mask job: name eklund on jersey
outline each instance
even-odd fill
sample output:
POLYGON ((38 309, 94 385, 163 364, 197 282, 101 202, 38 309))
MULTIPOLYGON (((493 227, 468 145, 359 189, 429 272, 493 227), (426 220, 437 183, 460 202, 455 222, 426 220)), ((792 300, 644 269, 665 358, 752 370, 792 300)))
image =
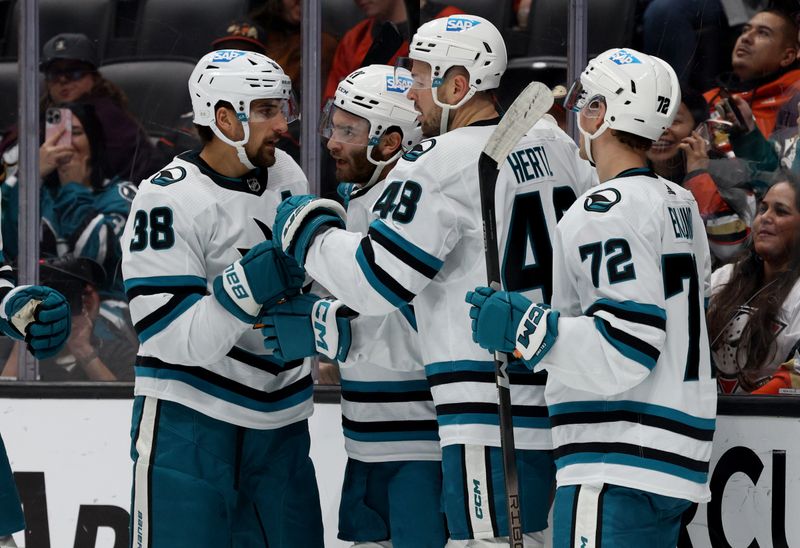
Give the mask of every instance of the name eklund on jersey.
POLYGON ((544 177, 553 177, 553 173, 550 167, 546 151, 543 145, 539 145, 521 150, 514 151, 506 158, 512 168, 518 184, 544 177))
POLYGON ((668 207, 668 213, 673 227, 675 238, 693 240, 693 230, 691 210, 689 207, 682 207, 678 208, 668 207))

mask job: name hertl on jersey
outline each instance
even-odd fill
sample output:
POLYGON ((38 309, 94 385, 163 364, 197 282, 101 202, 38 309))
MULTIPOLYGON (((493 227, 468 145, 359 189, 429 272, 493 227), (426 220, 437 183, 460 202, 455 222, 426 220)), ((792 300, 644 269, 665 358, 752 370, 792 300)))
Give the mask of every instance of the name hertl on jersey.
MULTIPOLYGON (((479 157, 497 121, 460 128, 424 142, 403 157, 386 178, 383 193, 372 208, 378 219, 371 223, 365 235, 331 229, 315 239, 307 254, 306 271, 352 308, 365 315, 382 315, 413 303, 420 339, 422 356, 436 409, 442 445, 469 444, 500 446, 493 356, 473 342, 465 294, 486 281, 477 163, 479 157)), ((594 176, 589 164, 577 158, 577 146, 550 120, 542 120, 518 145, 500 171, 497 186, 497 215, 504 286, 525 292, 538 300, 548 300, 552 285, 550 262, 551 254, 549 233, 574 198, 590 186, 594 176)), ((544 377, 532 375, 522 365, 511 365, 510 370, 516 445, 525 449, 550 449, 549 422, 543 396, 544 377)))
POLYGON ((249 428, 274 429, 303 419, 311 415, 313 386, 308 359, 282 365, 265 351, 260 331, 229 314, 211 293, 214 278, 252 247, 270 236, 277 206, 287 195, 307 193, 307 180, 297 164, 284 152, 276 149, 276 164, 267 170, 257 170, 238 180, 217 175, 194 151, 181 154, 157 174, 142 183, 132 205, 131 216, 123 235, 123 274, 132 317, 140 343, 136 366, 135 394, 153 396, 182 404, 217 419, 249 428))
POLYGON ((704 225, 691 193, 645 169, 628 171, 581 196, 559 222, 554 241, 554 279, 558 280, 551 305, 561 312, 556 342, 537 367, 548 371, 546 397, 551 420, 559 486, 586 483, 607 483, 693 501, 709 501, 708 474, 716 412, 716 385, 712 376, 703 302, 709 291, 710 259, 704 225))

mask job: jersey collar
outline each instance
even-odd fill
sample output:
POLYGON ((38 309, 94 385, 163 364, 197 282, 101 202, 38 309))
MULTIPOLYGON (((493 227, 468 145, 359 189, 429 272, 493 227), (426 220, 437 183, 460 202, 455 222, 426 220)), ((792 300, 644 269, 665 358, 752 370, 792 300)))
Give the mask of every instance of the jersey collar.
POLYGON ((183 160, 197 166, 200 171, 219 186, 229 190, 261 196, 267 188, 268 178, 268 169, 257 168, 238 178, 227 177, 220 174, 211 168, 200 156, 200 150, 191 150, 177 155, 183 160))
POLYGON ((615 179, 626 177, 639 176, 645 176, 654 178, 658 178, 656 174, 651 168, 647 167, 638 167, 636 168, 631 168, 624 170, 617 175, 615 179))
POLYGON ((466 127, 471 127, 492 126, 496 125, 501 121, 501 117, 497 116, 489 119, 479 120, 471 123, 466 127))

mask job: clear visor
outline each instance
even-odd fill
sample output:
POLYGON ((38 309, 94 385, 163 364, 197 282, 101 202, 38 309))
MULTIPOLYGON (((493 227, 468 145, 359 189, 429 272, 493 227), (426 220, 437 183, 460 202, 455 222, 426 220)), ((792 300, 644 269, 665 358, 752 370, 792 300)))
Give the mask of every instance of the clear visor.
POLYGON ((576 113, 584 111, 584 115, 590 118, 599 116, 599 106, 605 103, 604 98, 600 95, 590 93, 590 91, 585 89, 578 78, 572 85, 563 100, 563 106, 565 110, 576 112, 576 113))
POLYGON ((299 108, 293 92, 292 91, 287 99, 273 99, 255 100, 251 102, 249 121, 253 123, 264 122, 272 119, 281 113, 288 123, 292 123, 300 118, 299 108))
POLYGON ((335 106, 334 99, 329 99, 324 108, 321 116, 319 132, 322 137, 329 140, 352 145, 357 145, 367 147, 369 143, 370 124, 367 120, 335 106))
POLYGON ((415 72, 414 67, 414 60, 409 57, 399 57, 395 64, 395 78, 397 82, 399 78, 409 78, 409 73, 412 80, 410 89, 419 90, 429 89, 442 85, 442 78, 431 79, 430 70, 427 66, 424 74, 420 74, 419 66, 425 64, 419 63, 415 72))

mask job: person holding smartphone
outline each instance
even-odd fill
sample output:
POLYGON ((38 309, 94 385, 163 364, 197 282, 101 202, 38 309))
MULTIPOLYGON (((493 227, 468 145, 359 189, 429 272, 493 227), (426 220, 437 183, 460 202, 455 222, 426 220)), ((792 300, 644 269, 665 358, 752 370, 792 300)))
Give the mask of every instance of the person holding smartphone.
POLYGON ((795 93, 794 86, 800 82, 800 66, 797 61, 798 49, 798 26, 793 17, 780 9, 767 9, 758 12, 746 23, 734 46, 731 59, 733 71, 718 78, 719 85, 703 94, 713 110, 718 103, 735 113, 735 105, 731 106, 730 96, 738 94, 751 106, 757 126, 765 136, 769 137, 775 126, 777 116, 782 107, 795 93))
POLYGON ((690 190, 697 201, 704 222, 713 258, 716 263, 730 262, 743 251, 755 212, 755 196, 747 185, 748 179, 737 163, 724 160, 724 154, 715 148, 714 143, 706 141, 699 130, 708 118, 708 106, 702 94, 689 90, 683 90, 681 104, 672 124, 652 146, 647 153, 648 162, 656 173, 690 190))
MULTIPOLYGON (((137 182, 160 167, 164 159, 152 144, 140 124, 127 109, 127 99, 123 91, 112 82, 104 78, 98 70, 99 58, 93 42, 83 34, 62 33, 51 38, 43 45, 39 70, 44 74, 44 91, 40 103, 40 120, 44 123, 48 108, 63 106, 68 103, 80 101, 92 104, 103 127, 107 162, 112 174, 137 182)), ((53 172, 58 164, 70 155, 68 150, 45 138, 40 149, 40 171, 43 178, 53 172)), ((16 152, 17 142, 14 136, 20 129, 15 127, 8 131, 10 138, 4 139, 5 145, 0 151, 4 155, 5 179, 16 177, 16 152)))
MULTIPOLYGON (((100 263, 108 274, 108 279, 100 291, 122 293, 122 283, 118 271, 121 258, 120 237, 125 226, 136 187, 131 183, 115 175, 109 163, 102 125, 92 103, 71 103, 60 112, 61 119, 71 117, 69 145, 61 145, 56 142, 66 129, 55 131, 42 147, 53 151, 62 149, 63 154, 52 153, 59 158, 41 181, 40 206, 42 221, 40 250, 43 257, 57 257, 69 252, 92 259, 100 263)), ((0 186, 2 194, 2 233, 6 255, 13 258, 17 253, 17 227, 18 211, 15 206, 20 185, 5 180, 0 186)))

